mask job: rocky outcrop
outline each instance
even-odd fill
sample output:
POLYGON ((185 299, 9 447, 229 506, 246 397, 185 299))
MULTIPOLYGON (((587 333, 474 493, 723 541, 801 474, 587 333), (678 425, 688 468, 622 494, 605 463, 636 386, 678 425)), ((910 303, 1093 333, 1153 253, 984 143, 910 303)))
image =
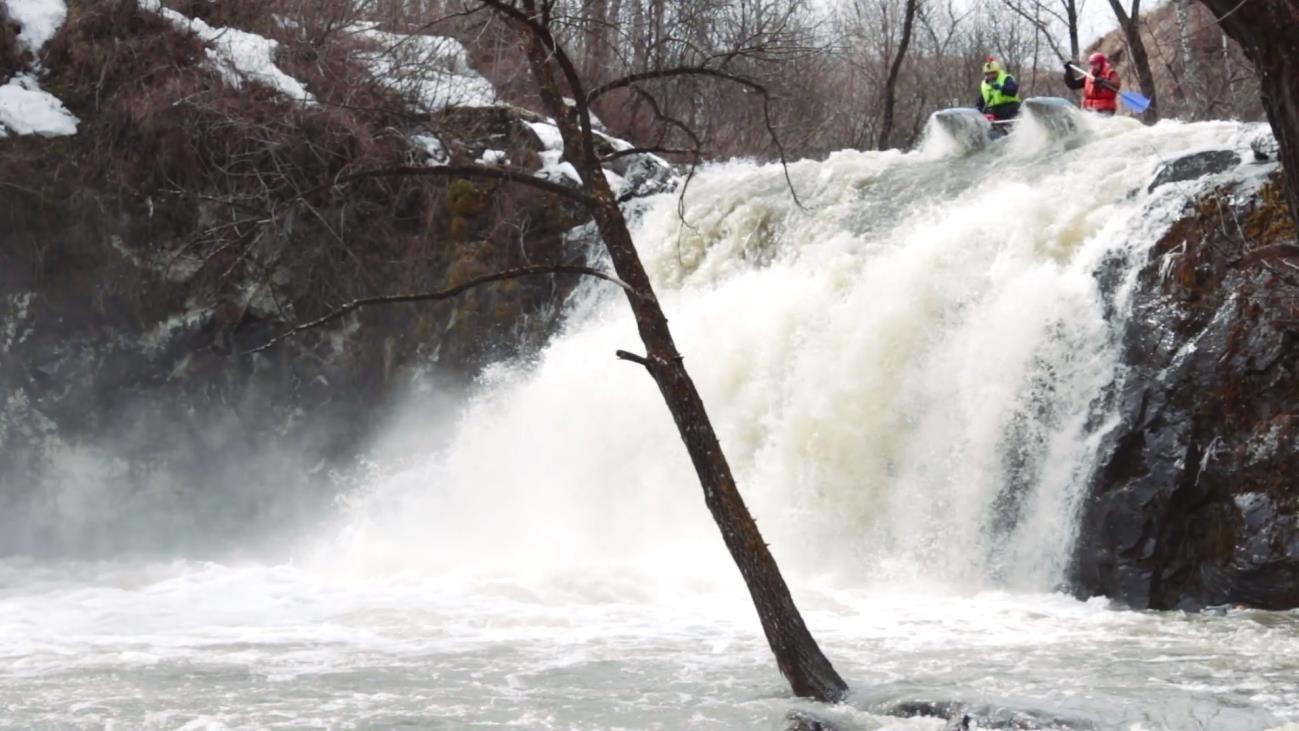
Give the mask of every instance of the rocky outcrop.
MULTIPOLYGON (((1227 603, 1277 609, 1299 606, 1299 249, 1276 174, 1255 194, 1228 186, 1203 197, 1155 245, 1139 274, 1130 323, 1124 341, 1125 371, 1118 386, 1120 424, 1106 435, 1083 516, 1074 579, 1081 593, 1109 595, 1135 608, 1192 609, 1227 603)), ((1226 154, 1210 159, 1202 156, 1181 166, 1188 169, 1225 160, 1226 154)))
MULTIPOLYGON (((278 65, 307 85, 318 104, 301 104, 258 85, 232 86, 209 66, 202 41, 132 3, 70 3, 68 22, 43 52, 43 81, 84 123, 79 135, 59 139, 9 138, 0 151, 0 551, 98 551, 123 542, 133 547, 174 543, 177 534, 207 533, 234 545, 265 521, 281 521, 302 502, 330 501, 329 467, 347 462, 392 397, 423 374, 452 389, 471 381, 486 363, 531 352, 560 324, 565 299, 579 281, 572 275, 511 280, 472 290, 452 301, 366 309, 329 327, 298 334, 263 352, 251 352, 285 329, 359 297, 436 291, 522 264, 585 263, 591 242, 582 232, 583 212, 542 192, 462 178, 378 177, 333 187, 321 184, 358 170, 439 163, 477 164, 487 150, 498 151, 519 167, 535 169, 546 146, 529 125, 540 118, 506 106, 415 112, 354 64, 355 50, 282 40, 278 65), (281 458, 269 465, 259 456, 273 436, 281 458), (243 489, 241 484, 279 483, 279 491, 243 489), (200 513, 206 525, 166 524, 200 513), (187 511, 166 510, 167 501, 184 502, 187 511)), ((671 173, 665 166, 652 164, 636 190, 649 191, 671 173)))

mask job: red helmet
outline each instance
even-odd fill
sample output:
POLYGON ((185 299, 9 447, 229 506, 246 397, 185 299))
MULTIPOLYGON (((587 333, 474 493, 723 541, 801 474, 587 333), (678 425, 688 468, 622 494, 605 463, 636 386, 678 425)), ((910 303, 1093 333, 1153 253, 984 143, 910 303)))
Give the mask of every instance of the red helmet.
POLYGON ((1089 55, 1089 63, 1093 66, 1102 66, 1108 64, 1108 58, 1104 53, 1096 52, 1089 55))

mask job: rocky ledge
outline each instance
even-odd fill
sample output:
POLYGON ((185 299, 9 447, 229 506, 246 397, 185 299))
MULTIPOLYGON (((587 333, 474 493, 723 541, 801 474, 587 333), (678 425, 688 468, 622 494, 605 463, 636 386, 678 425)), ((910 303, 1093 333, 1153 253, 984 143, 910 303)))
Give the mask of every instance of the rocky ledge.
MULTIPOLYGON (((1073 580, 1080 595, 1107 595, 1136 608, 1189 609, 1226 604, 1278 609, 1299 606, 1299 244, 1282 195, 1280 174, 1274 173, 1255 193, 1240 183, 1222 186, 1201 197, 1157 242, 1138 275, 1123 346, 1124 369, 1114 394, 1119 406, 1119 423, 1105 436, 1083 514, 1073 580)), ((1205 174, 1238 161, 1234 154, 1170 165, 1162 181, 1205 174)))

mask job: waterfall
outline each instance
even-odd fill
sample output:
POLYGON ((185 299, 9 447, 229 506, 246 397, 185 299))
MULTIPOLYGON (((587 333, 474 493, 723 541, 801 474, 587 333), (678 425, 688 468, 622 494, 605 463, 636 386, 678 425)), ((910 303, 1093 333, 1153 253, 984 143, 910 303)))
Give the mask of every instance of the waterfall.
MULTIPOLYGON (((849 582, 1048 591, 1058 587, 1069 559, 1079 505, 1109 406, 1104 394, 1117 375, 1125 283, 1147 247, 1185 201, 1185 190, 1145 190, 1159 163, 1184 151, 1229 145, 1247 133, 1240 125, 1165 123, 1145 129, 1128 119, 1084 120, 1075 137, 1060 140, 1027 125, 1004 145, 968 157, 953 156, 951 140, 931 140, 914 153, 846 151, 788 166, 737 161, 710 166, 691 180, 681 208, 670 194, 648 201, 635 219, 635 237, 692 375, 698 383, 742 491, 786 571, 849 582)), ((592 282, 565 330, 536 359, 492 368, 457 420, 454 438, 348 495, 343 538, 326 553, 368 572, 380 566, 437 570, 483 566, 502 571, 562 570, 591 563, 635 563, 655 574, 730 571, 682 445, 652 381, 637 367, 613 359, 614 350, 640 346, 625 302, 605 283, 592 282)))

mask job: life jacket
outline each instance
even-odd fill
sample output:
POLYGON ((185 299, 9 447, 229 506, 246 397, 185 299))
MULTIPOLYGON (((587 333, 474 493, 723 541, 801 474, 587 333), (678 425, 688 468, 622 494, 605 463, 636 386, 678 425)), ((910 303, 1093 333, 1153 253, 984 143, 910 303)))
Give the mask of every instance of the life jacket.
POLYGON ((1084 87, 1083 108, 1087 110, 1115 112, 1118 108, 1117 99, 1117 93, 1113 90, 1096 83, 1095 78, 1103 79, 1117 88, 1120 84, 1120 78, 1116 71, 1107 64, 1100 73, 1086 79, 1084 87))
MULTIPOLYGON (((1021 102, 1018 94, 1011 95, 1004 93, 1002 90, 993 88, 985 79, 981 84, 981 92, 985 108, 989 108, 1004 104, 1021 102)), ((1003 86, 1011 74, 1003 70, 999 72, 996 83, 1003 86)))

